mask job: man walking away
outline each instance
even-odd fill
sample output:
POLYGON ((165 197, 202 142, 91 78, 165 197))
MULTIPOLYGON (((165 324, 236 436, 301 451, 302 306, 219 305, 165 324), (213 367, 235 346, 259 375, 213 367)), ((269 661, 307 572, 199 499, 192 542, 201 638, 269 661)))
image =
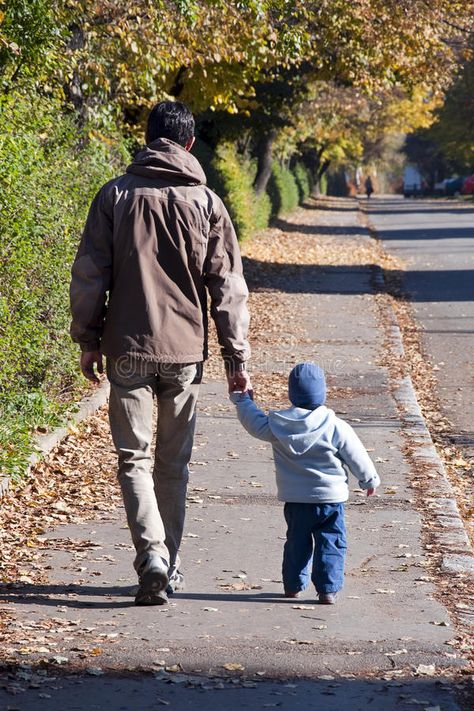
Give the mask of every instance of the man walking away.
POLYGON ((191 111, 182 103, 165 101, 155 105, 148 118, 146 144, 123 175, 103 186, 93 201, 72 271, 71 289, 72 337, 81 347, 81 369, 86 378, 99 383, 94 367, 103 372, 102 355, 107 356, 107 373, 111 386, 109 413, 112 436, 118 455, 118 475, 128 522, 136 552, 134 565, 139 577, 139 589, 135 599, 136 605, 160 605, 167 602, 167 595, 184 586, 178 553, 184 527, 186 491, 195 424, 195 410, 203 364, 207 356, 207 297, 208 293, 230 389, 250 390, 250 381, 244 365, 249 356, 247 292, 235 230, 221 199, 205 186, 205 175, 198 161, 189 153, 194 141, 194 120, 191 111), (155 460, 151 459, 154 396, 157 400, 158 414, 155 460))

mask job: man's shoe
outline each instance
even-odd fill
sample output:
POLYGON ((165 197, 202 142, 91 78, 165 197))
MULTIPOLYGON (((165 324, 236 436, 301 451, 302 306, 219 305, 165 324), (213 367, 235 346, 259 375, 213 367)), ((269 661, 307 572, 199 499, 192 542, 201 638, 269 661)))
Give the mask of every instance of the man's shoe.
POLYGON ((319 603, 322 604, 331 605, 336 603, 337 597, 337 593, 319 593, 319 603))
POLYGON ((184 575, 178 570, 174 569, 169 578, 169 582, 165 592, 170 596, 177 592, 185 589, 185 582, 184 575))
POLYGON ((285 598, 299 598, 300 594, 300 592, 298 591, 293 591, 285 590, 284 593, 285 598))
POLYGON ((168 602, 166 591, 168 580, 167 569, 161 561, 150 559, 140 572, 139 581, 139 588, 135 598, 135 605, 140 606, 162 605, 168 602))

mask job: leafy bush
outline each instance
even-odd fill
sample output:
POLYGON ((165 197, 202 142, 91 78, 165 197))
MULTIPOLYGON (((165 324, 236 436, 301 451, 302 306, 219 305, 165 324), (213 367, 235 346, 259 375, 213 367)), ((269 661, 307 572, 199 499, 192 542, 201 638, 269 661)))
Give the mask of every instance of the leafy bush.
POLYGON ((327 175, 325 172, 319 179, 319 190, 322 195, 326 195, 327 194, 328 186, 328 182, 327 175))
POLYGON ((270 197, 272 208, 272 216, 277 216, 287 214, 297 207, 299 202, 299 198, 298 187, 294 175, 289 169, 275 160, 272 165, 272 171, 268 186, 268 193, 270 197))
POLYGON ((308 170, 301 162, 297 162, 294 167, 292 171, 295 179, 298 191, 299 198, 299 202, 302 203, 310 196, 312 189, 310 174, 308 170))
POLYGON ((259 195, 254 195, 254 224, 256 229, 265 229, 269 223, 271 212, 271 201, 267 192, 264 192, 259 195))
POLYGON ((205 144, 201 141, 197 141, 196 148, 192 150, 204 167, 210 187, 217 192, 224 201, 234 224, 240 242, 250 236, 255 230, 262 229, 268 226, 271 208, 269 197, 266 193, 258 196, 254 193, 253 185, 256 169, 252 162, 239 154, 233 142, 220 143, 214 152, 205 144))
POLYGON ((111 139, 78 131, 74 121, 44 99, 31 95, 26 98, 3 96, 0 103, 0 346, 3 358, 0 367, 0 470, 15 474, 19 472, 29 449, 29 431, 36 425, 55 425, 64 407, 58 404, 64 402, 77 377, 77 349, 70 340, 68 294, 70 268, 91 199, 102 183, 111 178, 125 158, 123 139, 111 139))

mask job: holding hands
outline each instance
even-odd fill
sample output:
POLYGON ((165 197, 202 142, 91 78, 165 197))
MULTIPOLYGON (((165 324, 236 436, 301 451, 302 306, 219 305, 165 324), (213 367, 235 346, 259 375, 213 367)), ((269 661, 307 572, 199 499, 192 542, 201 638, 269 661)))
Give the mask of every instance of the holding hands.
POLYGON ((249 374, 245 369, 241 371, 227 372, 227 377, 229 393, 237 391, 244 392, 248 392, 251 398, 253 399, 253 390, 249 374))

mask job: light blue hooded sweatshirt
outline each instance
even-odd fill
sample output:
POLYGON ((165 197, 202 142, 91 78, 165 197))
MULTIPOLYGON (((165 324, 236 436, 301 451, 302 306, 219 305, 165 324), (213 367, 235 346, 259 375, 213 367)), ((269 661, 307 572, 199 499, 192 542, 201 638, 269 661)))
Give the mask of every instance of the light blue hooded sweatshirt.
POLYGON ((360 439, 349 424, 335 415, 334 411, 324 406, 309 410, 293 406, 285 410, 271 411, 268 416, 258 408, 247 393, 232 393, 230 397, 237 407, 238 418, 246 430, 255 437, 271 443, 274 455, 278 499, 285 502, 310 503, 343 503, 350 497, 345 466, 356 476, 362 489, 377 488, 381 483, 373 463, 360 439))

